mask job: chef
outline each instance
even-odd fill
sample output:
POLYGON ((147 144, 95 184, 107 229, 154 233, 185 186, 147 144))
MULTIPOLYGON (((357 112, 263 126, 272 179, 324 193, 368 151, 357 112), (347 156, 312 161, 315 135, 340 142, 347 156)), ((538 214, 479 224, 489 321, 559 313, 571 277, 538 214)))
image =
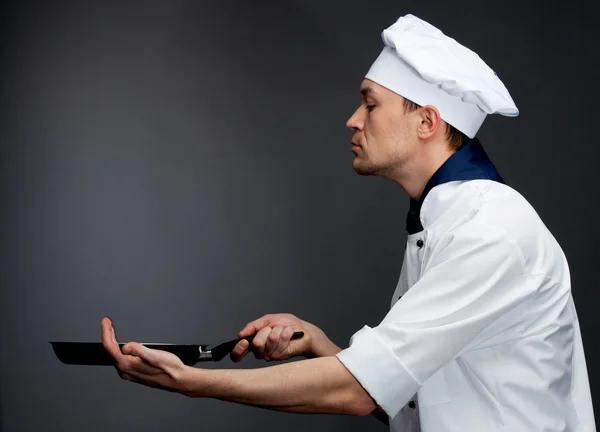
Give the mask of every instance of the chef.
POLYGON ((289 314, 266 315, 246 325, 239 337, 255 336, 251 346, 242 340, 231 355, 236 362, 249 352, 268 361, 300 356, 300 360, 257 369, 215 370, 187 367, 176 356, 129 342, 120 352, 112 323, 106 317, 102 323, 102 339, 123 379, 193 397, 207 397, 292 413, 330 413, 354 415, 376 415, 397 432, 596 431, 583 345, 571 288, 568 264, 561 248, 530 204, 504 181, 476 136, 487 115, 517 116, 519 112, 503 83, 478 55, 428 23, 412 15, 402 16, 382 33, 383 47, 360 85, 362 103, 346 123, 352 134, 353 168, 359 175, 376 175, 398 183, 410 199, 405 256, 390 309, 377 326, 357 329, 345 350, 335 345, 318 327, 289 314), (305 331, 304 338, 290 341, 293 331, 305 331))

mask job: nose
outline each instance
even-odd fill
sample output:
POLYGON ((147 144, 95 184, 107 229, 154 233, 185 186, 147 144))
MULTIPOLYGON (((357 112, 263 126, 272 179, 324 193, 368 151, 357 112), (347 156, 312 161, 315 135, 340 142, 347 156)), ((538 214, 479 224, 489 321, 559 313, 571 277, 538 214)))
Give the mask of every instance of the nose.
POLYGON ((358 108, 348 120, 347 119, 346 126, 347 128, 354 131, 361 130, 363 126, 363 121, 359 114, 359 110, 358 108))

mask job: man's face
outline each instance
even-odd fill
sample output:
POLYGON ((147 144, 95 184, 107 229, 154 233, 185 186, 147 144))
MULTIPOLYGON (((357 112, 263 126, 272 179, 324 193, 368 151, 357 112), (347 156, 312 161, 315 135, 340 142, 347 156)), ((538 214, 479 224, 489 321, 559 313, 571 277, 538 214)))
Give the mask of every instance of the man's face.
POLYGON ((404 98, 366 78, 361 84, 360 88, 362 103, 347 122, 346 126, 354 132, 352 139, 352 151, 356 156, 353 162, 353 168, 359 175, 378 175, 385 176, 402 169, 416 149, 417 141, 415 132, 417 119, 415 113, 405 114, 404 107, 404 98))

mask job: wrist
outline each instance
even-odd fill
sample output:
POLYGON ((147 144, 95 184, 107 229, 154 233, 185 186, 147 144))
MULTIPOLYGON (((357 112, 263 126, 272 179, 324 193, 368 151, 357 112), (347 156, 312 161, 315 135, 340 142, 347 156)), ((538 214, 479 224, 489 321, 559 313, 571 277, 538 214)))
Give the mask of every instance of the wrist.
POLYGON ((207 390, 207 378, 199 376, 204 373, 208 373, 210 371, 198 369, 190 366, 185 366, 180 372, 177 379, 177 391, 185 396, 192 397, 201 397, 206 396, 207 390), (197 383, 203 383, 200 387, 197 383))
POLYGON ((309 351, 307 357, 312 358, 333 356, 342 350, 335 344, 334 344, 320 328, 312 324, 304 322, 304 325, 309 331, 311 335, 311 341, 309 351))
POLYGON ((322 357, 331 356, 335 355, 341 351, 341 348, 339 347, 326 337, 320 344, 316 344, 313 348, 312 353, 313 357, 322 357))

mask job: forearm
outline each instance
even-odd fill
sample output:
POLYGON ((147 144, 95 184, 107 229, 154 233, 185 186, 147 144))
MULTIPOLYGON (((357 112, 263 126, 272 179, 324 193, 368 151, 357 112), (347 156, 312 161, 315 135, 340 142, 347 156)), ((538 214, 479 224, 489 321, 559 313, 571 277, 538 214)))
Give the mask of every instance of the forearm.
MULTIPOLYGON (((323 332, 324 339, 321 344, 321 346, 316 349, 314 355, 316 357, 333 356, 342 351, 342 348, 333 343, 330 339, 326 337, 323 332)), ((389 417, 385 412, 380 406, 376 406, 372 412, 373 416, 379 420, 386 425, 389 425, 389 417)))
POLYGON ((182 376, 183 393, 192 397, 206 397, 234 402, 274 410, 299 413, 323 413, 357 415, 366 415, 371 413, 376 405, 368 394, 338 359, 334 355, 257 369, 241 370, 211 370, 188 368, 182 376))

